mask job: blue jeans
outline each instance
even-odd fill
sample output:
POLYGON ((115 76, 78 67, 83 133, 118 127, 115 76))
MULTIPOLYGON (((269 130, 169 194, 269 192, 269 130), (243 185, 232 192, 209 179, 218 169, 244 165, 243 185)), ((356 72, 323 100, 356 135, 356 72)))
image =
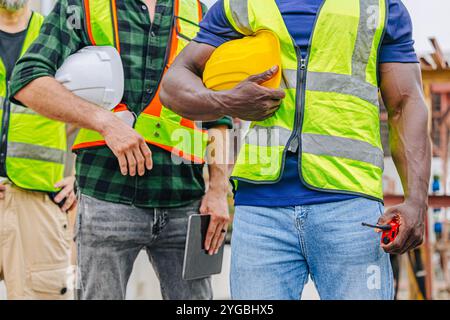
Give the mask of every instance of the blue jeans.
POLYGON ((393 299, 393 277, 389 256, 380 248, 380 235, 373 230, 362 226, 361 222, 376 223, 384 209, 382 203, 362 198, 317 205, 272 208, 237 206, 233 226, 231 276, 231 290, 233 299, 268 300, 289 300, 300 299, 303 288, 311 275, 321 299, 367 299, 388 300, 393 299))

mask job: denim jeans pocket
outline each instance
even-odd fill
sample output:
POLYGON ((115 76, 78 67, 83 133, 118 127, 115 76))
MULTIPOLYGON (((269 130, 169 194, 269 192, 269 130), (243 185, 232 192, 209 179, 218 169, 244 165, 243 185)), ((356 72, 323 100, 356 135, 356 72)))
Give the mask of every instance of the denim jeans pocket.
POLYGON ((385 208, 383 204, 384 203, 378 202, 378 206, 380 215, 381 216, 384 214, 385 208))

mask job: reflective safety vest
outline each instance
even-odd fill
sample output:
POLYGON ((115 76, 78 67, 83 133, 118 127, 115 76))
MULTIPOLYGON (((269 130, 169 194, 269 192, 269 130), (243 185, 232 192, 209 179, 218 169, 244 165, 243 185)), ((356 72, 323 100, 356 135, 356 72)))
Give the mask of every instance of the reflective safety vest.
MULTIPOLYGON (((64 123, 48 119, 27 108, 10 103, 6 98, 7 94, 6 68, 0 58, 0 117, 1 121, 0 140, 0 175, 5 175, 16 185, 24 189, 48 192, 58 191, 53 184, 63 179, 65 158, 67 146, 66 141, 66 128, 64 123)), ((33 12, 28 28, 21 53, 23 55, 37 37, 44 19, 41 15, 33 12)))
POLYGON ((317 15, 307 54, 305 60, 289 33, 275 0, 224 0, 224 9, 228 20, 242 35, 250 36, 259 30, 270 30, 278 35, 282 51, 283 88, 287 94, 276 114, 267 120, 253 123, 238 157, 232 179, 255 183, 275 183, 282 175, 287 151, 299 151, 299 171, 302 182, 312 190, 358 195, 382 201, 382 177, 384 156, 380 137, 378 89, 378 56, 385 30, 388 7, 385 0, 325 0, 317 15))
MULTIPOLYGON (((191 163, 204 163, 207 140, 207 132, 201 129, 192 121, 184 118, 163 106, 159 98, 160 86, 149 104, 138 117, 134 125, 135 130, 143 136, 147 143, 157 146, 191 163)), ((115 0, 84 0, 85 26, 85 31, 92 45, 105 46, 115 46, 120 53, 120 43, 116 4, 115 0)), ((174 0, 173 25, 170 37, 170 43, 167 49, 164 74, 166 72, 176 57, 184 48, 188 44, 190 39, 194 38, 199 30, 198 25, 203 17, 202 8, 199 0, 174 0)), ((105 145, 104 138, 97 132, 85 129, 81 129, 76 139, 73 147, 74 151, 105 145)), ((122 103, 113 110, 117 113, 122 112, 128 107, 122 103)))

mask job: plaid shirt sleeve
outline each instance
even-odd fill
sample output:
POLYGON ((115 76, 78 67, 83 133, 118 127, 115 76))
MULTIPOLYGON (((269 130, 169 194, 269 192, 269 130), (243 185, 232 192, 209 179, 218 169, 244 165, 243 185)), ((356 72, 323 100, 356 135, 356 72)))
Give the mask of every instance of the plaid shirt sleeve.
POLYGON ((10 93, 11 101, 17 104, 21 104, 13 98, 19 91, 32 81, 40 77, 49 76, 53 77, 57 70, 62 64, 66 58, 86 45, 82 30, 83 20, 83 16, 81 8, 81 0, 62 0, 57 1, 52 11, 46 18, 40 32, 38 37, 25 54, 17 63, 11 78, 10 85, 10 93))

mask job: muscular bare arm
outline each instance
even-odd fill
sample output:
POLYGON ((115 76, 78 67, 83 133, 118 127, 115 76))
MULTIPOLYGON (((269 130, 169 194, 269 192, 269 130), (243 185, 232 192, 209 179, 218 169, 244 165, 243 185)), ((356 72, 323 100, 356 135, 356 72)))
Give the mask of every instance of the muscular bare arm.
POLYGON ((428 193, 431 165, 431 144, 428 127, 428 110, 423 95, 420 67, 418 64, 387 63, 381 65, 381 93, 387 109, 389 118, 390 145, 393 159, 401 179, 405 196, 405 200, 403 204, 388 209, 378 223, 385 224, 395 217, 399 218, 401 223, 399 235, 394 242, 384 247, 385 251, 395 254, 400 254, 413 249, 422 243, 424 231, 424 221, 428 205, 428 193))
POLYGON ((89 129, 99 132, 105 139, 108 146, 118 159, 122 175, 129 174, 133 176, 137 174, 144 175, 145 169, 150 170, 152 167, 151 152, 144 140, 137 132, 126 124, 112 113, 102 108, 88 102, 74 95, 52 77, 40 77, 31 82, 15 95, 15 99, 39 113, 49 118, 69 123, 78 127, 89 129))
POLYGON ((226 115, 247 120, 262 120, 272 116, 277 109, 285 95, 283 90, 275 90, 266 88, 260 85, 271 79, 278 71, 279 66, 275 66, 271 69, 261 74, 255 75, 250 77, 231 90, 216 92, 206 89, 202 81, 202 76, 205 65, 215 48, 209 45, 191 42, 176 59, 163 80, 160 98, 164 105, 186 118, 203 121, 210 121, 218 119, 226 115))

